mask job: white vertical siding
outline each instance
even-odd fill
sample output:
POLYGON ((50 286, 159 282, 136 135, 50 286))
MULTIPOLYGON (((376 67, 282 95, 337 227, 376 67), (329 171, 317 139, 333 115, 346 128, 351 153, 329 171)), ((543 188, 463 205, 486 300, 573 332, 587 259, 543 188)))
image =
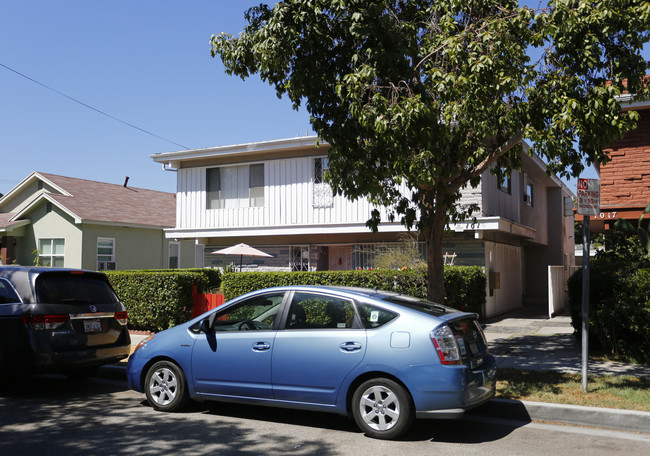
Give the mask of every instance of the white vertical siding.
MULTIPOLYGON (((206 167, 184 168, 178 170, 177 229, 203 229, 232 228, 254 226, 279 226, 354 223, 365 224, 373 207, 366 199, 351 201, 340 195, 334 196, 330 207, 314 207, 313 157, 271 160, 265 162, 265 207, 244 207, 220 209, 207 209, 206 184, 206 167)), ((387 211, 382 209, 383 220, 387 211)))

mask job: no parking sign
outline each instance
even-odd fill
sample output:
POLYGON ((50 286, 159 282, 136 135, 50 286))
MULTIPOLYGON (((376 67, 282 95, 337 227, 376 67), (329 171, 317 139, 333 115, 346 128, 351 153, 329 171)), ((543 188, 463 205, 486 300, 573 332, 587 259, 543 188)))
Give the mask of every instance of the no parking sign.
POLYGON ((579 178, 577 186, 577 213, 581 215, 597 216, 600 212, 600 181, 597 179, 587 179, 579 178))

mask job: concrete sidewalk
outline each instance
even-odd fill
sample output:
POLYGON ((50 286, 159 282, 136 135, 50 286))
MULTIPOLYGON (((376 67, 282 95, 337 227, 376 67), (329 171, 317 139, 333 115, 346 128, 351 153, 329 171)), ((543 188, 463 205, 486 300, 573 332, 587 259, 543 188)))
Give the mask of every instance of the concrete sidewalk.
MULTIPOLYGON (((557 371, 580 374, 582 367, 582 351, 580 342, 574 339, 570 316, 559 316, 549 319, 520 312, 488 321, 484 329, 491 352, 497 359, 500 368, 513 368, 525 370, 557 371)), ((650 378, 650 365, 631 364, 590 360, 588 364, 588 373, 595 375, 630 375, 650 378)))

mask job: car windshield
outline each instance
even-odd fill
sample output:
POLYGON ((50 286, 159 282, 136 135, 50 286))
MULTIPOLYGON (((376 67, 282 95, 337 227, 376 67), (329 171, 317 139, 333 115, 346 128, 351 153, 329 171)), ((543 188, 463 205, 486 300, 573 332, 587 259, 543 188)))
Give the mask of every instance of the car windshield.
POLYGON ((88 304, 95 303, 114 303, 118 302, 116 295, 105 281, 92 274, 76 273, 63 272, 63 273, 54 272, 54 273, 41 274, 37 279, 36 284, 36 290, 40 302, 55 304, 69 303, 73 304, 78 303, 88 304))
POLYGON ((401 295, 399 296, 390 296, 383 298, 385 301, 404 306, 411 309, 435 316, 441 316, 447 314, 459 312, 458 310, 426 300, 409 296, 401 295))

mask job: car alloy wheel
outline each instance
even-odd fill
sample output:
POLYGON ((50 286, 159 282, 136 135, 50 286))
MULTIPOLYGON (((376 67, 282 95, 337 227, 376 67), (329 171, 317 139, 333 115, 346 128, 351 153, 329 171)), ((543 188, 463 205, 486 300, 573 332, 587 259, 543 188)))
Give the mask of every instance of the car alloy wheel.
POLYGON ((358 426, 369 436, 382 439, 392 439, 398 437, 406 431, 413 421, 413 409, 410 396, 402 386, 389 379, 378 378, 366 381, 357 388, 353 397, 353 416, 358 426))
POLYGON ((182 371, 176 364, 166 361, 158 361, 148 371, 145 382, 145 392, 148 400, 154 409, 164 411, 172 412, 181 409, 187 401, 187 393, 186 378, 182 371))

